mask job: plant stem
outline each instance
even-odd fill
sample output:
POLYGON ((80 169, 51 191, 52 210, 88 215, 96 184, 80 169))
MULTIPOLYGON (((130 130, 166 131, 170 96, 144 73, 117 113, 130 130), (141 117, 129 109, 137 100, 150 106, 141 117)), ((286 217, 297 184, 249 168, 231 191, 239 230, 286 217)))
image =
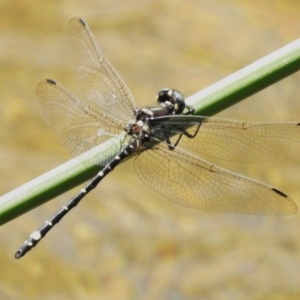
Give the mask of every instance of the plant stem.
MULTIPOLYGON (((219 112, 256 93, 276 82, 294 73, 300 69, 300 39, 299 39, 272 53, 235 73, 191 96, 186 99, 186 103, 194 107, 198 115, 210 116, 219 112)), ((99 166, 90 166, 82 163, 81 159, 72 159, 66 163, 27 183, 0 198, 0 225, 5 223, 46 202, 69 190, 93 177, 103 167, 99 166)), ((91 150, 96 156, 100 153, 106 156, 109 155, 113 157, 117 154, 116 149, 111 150, 106 142, 91 150)))

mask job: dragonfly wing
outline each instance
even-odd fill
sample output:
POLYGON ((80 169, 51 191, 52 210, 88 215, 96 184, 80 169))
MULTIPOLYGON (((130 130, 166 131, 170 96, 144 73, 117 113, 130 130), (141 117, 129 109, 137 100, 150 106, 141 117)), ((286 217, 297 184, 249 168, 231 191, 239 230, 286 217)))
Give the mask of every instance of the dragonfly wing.
POLYGON ((70 20, 68 26, 68 35, 70 46, 73 65, 77 78, 78 83, 83 90, 86 98, 97 107, 116 119, 126 122, 132 118, 134 110, 137 107, 129 90, 124 82, 109 62, 105 57, 96 43, 92 34, 87 24, 82 19, 75 17, 70 20))
POLYGON ((293 201, 283 193, 272 187, 259 182, 239 175, 213 165, 206 161, 185 152, 178 147, 174 150, 170 151, 165 143, 161 143, 148 150, 143 151, 135 160, 135 168, 138 175, 142 181, 152 189, 175 203, 204 210, 229 213, 240 213, 270 215, 287 215, 297 213, 297 207, 293 201))
MULTIPOLYGON (((248 122, 211 117, 191 116, 172 116, 158 118, 153 121, 154 128, 164 131, 166 136, 168 136, 180 133, 184 127, 186 132, 195 137, 190 139, 184 135, 180 141, 180 146, 185 149, 196 153, 223 160, 239 162, 263 162, 292 157, 300 156, 300 123, 296 122, 248 122)), ((176 136, 170 139, 176 142, 176 136)))
MULTIPOLYGON (((52 80, 45 80, 38 84, 36 91, 36 95, 39 101, 40 108, 48 125, 52 128, 61 143, 73 156, 77 156, 114 137, 118 136, 123 130, 124 124, 106 115, 102 111, 95 109, 84 102, 74 95, 60 84, 52 80)), ((92 157, 86 156, 85 160, 93 164, 99 164, 95 161, 92 161, 92 157)), ((120 148, 119 144, 114 145, 120 148)))

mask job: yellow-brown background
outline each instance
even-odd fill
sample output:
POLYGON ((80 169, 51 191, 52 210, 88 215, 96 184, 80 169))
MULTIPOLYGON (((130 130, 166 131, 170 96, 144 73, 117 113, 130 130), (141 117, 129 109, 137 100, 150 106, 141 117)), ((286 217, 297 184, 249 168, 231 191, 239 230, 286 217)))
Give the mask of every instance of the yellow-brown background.
MULTIPOLYGON (((162 198, 144 186, 135 175, 131 160, 118 168, 77 208, 56 227, 38 247, 21 260, 14 260, 13 253, 26 237, 74 194, 74 190, 1 227, 0 232, 0 299, 222 299, 300 299, 300 217, 265 217, 209 213, 178 206, 162 198)), ((186 95, 190 95, 294 40, 300 36, 300 1, 204 1, 188 0, 98 1, 94 0, 78 1, 10 1, 1 0, 0 8, 0 193, 4 194, 66 161, 70 157, 59 144, 41 116, 34 94, 37 83, 45 78, 54 78, 80 95, 71 67, 66 44, 66 23, 75 15, 82 17, 89 25, 103 51, 127 83, 139 106, 153 104, 156 91, 163 87, 175 87, 186 95)), ((219 114, 219 116, 239 119, 277 121, 300 120, 300 77, 296 74, 241 103, 219 114)), ((264 164, 232 165, 231 169, 273 185, 289 194, 300 205, 300 160, 264 164)))

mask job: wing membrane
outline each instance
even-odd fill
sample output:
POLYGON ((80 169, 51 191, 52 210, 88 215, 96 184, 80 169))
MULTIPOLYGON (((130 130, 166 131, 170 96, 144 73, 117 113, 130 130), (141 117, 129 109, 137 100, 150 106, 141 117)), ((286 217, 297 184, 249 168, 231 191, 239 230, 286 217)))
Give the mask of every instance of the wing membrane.
MULTIPOLYGON (((191 135, 197 134, 194 138, 188 138, 184 135, 180 141, 180 146, 185 149, 204 155, 228 161, 243 162, 263 162, 292 157, 300 156, 300 124, 296 122, 248 122, 226 119, 210 117, 192 116, 173 116, 157 118, 153 122, 154 128, 164 131, 166 135, 174 134, 181 132, 183 127, 191 135)), ((173 136, 172 141, 178 138, 173 136)))
POLYGON ((132 118, 133 112, 136 107, 134 100, 129 90, 126 85, 110 63, 104 56, 96 43, 90 30, 86 23, 78 17, 70 19, 68 26, 68 35, 70 46, 73 65, 77 78, 79 84, 83 90, 86 98, 93 103, 107 114, 118 120, 121 120, 127 122, 132 118))
MULTIPOLYGON (((96 109, 88 105, 70 92, 60 84, 51 80, 44 80, 37 86, 36 95, 39 101, 40 107, 46 121, 53 130, 61 143, 73 156, 77 156, 110 139, 124 132, 123 130, 124 124, 96 109)), ((98 164, 94 161, 90 161, 86 156, 86 160, 93 164, 98 164)))
POLYGON ((155 146, 151 149, 145 151, 135 159, 135 168, 138 175, 142 181, 152 189, 175 203, 186 206, 204 210, 229 213, 241 213, 271 215, 287 215, 297 213, 297 208, 294 202, 286 195, 270 186, 263 184, 259 182, 225 170, 195 156, 189 154, 177 147, 174 151, 170 151, 164 142, 158 146, 155 146))

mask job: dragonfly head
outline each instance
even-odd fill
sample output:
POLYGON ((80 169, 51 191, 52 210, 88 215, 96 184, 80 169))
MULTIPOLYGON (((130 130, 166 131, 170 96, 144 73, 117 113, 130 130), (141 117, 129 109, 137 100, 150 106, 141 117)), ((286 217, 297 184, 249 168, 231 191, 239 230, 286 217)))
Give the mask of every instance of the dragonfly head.
POLYGON ((180 114, 184 111, 186 104, 185 106, 185 101, 183 95, 179 92, 173 89, 165 88, 160 90, 156 98, 157 102, 164 105, 168 107, 170 114, 180 114))

